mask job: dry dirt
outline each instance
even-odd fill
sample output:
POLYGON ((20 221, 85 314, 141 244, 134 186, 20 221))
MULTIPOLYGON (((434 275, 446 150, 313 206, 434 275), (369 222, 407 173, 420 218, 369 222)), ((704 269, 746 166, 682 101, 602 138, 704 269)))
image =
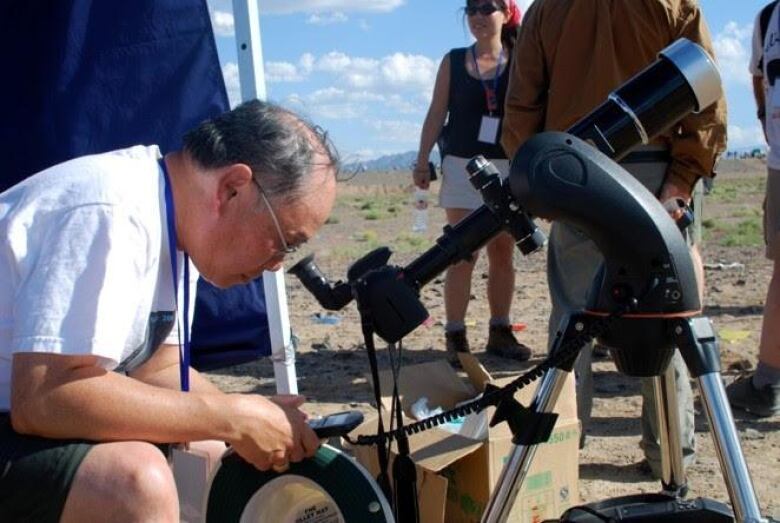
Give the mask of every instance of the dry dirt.
MULTIPOLYGON (((724 161, 713 193, 705 199, 703 256, 705 263, 724 265, 707 271, 705 311, 722 335, 721 352, 725 383, 733 381, 741 371, 755 366, 763 305, 772 267, 758 241, 743 240, 749 235, 733 227, 754 228, 759 221, 766 167, 759 160, 724 161), (730 229, 739 240, 730 242, 724 236, 730 229), (741 268, 729 268, 731 263, 739 263, 741 268)), ((344 279, 350 263, 376 246, 389 245, 395 252, 390 263, 402 266, 431 245, 443 226, 443 210, 431 208, 429 232, 421 236, 411 234, 408 173, 366 173, 340 186, 340 196, 331 221, 308 246, 324 273, 333 280, 344 279)), ((349 408, 372 410, 368 368, 357 312, 353 303, 338 313, 338 325, 320 324, 315 316, 325 312, 294 278, 287 276, 288 302, 293 332, 298 339, 297 364, 299 392, 309 397, 308 409, 317 414, 349 408)), ((619 495, 657 491, 660 484, 645 476, 638 465, 644 456, 639 448, 641 399, 636 381, 618 374, 609 360, 595 362, 595 401, 592 425, 587 428, 588 442, 580 457, 580 491, 583 502, 619 495)), ((780 417, 761 419, 734 412, 741 441, 764 514, 780 518, 780 417)), ((528 325, 519 338, 534 349, 534 362, 540 361, 546 352, 549 305, 545 274, 545 253, 539 252, 528 257, 516 256, 517 281, 512 320, 528 325)), ((426 286, 421 296, 432 317, 431 324, 420 328, 404 340, 404 364, 418 363, 444 357, 442 323, 444 315, 441 280, 426 286)), ((488 311, 485 296, 486 266, 482 256, 475 271, 467 320, 471 344, 483 364, 495 376, 509 376, 520 370, 515 363, 488 355, 481 350, 486 340, 488 311)), ((692 495, 728 500, 703 408, 697 399, 697 461, 688 472, 692 495)), ((271 394, 275 391, 271 362, 266 360, 214 372, 209 375, 224 390, 271 394)))

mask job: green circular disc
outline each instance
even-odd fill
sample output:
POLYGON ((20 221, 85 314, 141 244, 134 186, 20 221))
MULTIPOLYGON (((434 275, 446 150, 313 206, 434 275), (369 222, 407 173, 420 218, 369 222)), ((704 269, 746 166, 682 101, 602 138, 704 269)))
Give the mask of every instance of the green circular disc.
POLYGON ((282 474, 272 471, 260 471, 240 459, 224 460, 213 477, 207 501, 206 514, 207 523, 385 523, 393 523, 392 513, 388 503, 375 481, 353 460, 332 447, 323 445, 313 458, 290 464, 290 468, 282 474))

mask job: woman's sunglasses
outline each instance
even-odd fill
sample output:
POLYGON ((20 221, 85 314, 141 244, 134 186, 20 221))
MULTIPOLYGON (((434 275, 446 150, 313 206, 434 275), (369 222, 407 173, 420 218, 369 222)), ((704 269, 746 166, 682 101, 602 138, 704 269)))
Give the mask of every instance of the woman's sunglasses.
POLYGON ((465 10, 468 16, 474 16, 479 13, 485 16, 490 16, 495 12, 501 9, 495 5, 491 3, 487 3, 476 6, 471 5, 466 7, 465 10))

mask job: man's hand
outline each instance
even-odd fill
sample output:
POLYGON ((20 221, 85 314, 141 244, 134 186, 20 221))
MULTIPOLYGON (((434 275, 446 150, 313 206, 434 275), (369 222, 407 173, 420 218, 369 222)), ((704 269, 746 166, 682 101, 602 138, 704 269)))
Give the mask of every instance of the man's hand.
MULTIPOLYGON (((661 189, 659 200, 662 204, 666 204, 669 200, 682 199, 686 205, 690 205, 692 196, 692 190, 688 183, 681 180, 678 180, 673 177, 668 177, 661 189)), ((675 222, 683 217, 683 210, 675 205, 674 210, 670 211, 670 215, 675 222)))
POLYGON ((276 396, 269 398, 256 395, 239 394, 231 397, 231 405, 236 412, 231 417, 238 431, 235 437, 228 442, 240 456, 260 470, 267 470, 271 468, 282 470, 291 462, 298 462, 315 454, 320 444, 316 435, 306 422, 308 416, 298 408, 305 402, 303 396, 276 396))

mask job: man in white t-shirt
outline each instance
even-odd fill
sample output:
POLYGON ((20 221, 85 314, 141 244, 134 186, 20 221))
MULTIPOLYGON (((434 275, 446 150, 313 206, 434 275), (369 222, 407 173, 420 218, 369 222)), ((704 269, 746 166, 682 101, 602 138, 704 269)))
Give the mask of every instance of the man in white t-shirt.
POLYGON ((780 414, 780 6, 775 0, 763 8, 755 19, 750 70, 753 76, 753 85, 758 117, 761 122, 769 148, 767 159, 768 171, 764 209, 764 232, 766 247, 766 255, 774 265, 765 303, 759 349, 758 364, 755 373, 738 380, 726 388, 731 405, 762 417, 780 414))
POLYGON ((267 270, 278 270, 285 255, 310 238, 325 221, 334 201, 337 160, 325 135, 292 113, 271 104, 253 101, 205 122, 185 136, 183 149, 161 157, 158 148, 142 146, 74 159, 34 175, 0 195, 0 521, 179 521, 177 491, 168 463, 157 444, 199 441, 202 449, 217 457, 229 443, 237 453, 260 469, 279 468, 313 455, 320 444, 300 408, 304 400, 297 396, 265 398, 259 395, 225 394, 190 368, 190 392, 180 392, 178 337, 170 334, 182 305, 182 276, 186 254, 203 277, 221 288, 249 281, 267 270))

